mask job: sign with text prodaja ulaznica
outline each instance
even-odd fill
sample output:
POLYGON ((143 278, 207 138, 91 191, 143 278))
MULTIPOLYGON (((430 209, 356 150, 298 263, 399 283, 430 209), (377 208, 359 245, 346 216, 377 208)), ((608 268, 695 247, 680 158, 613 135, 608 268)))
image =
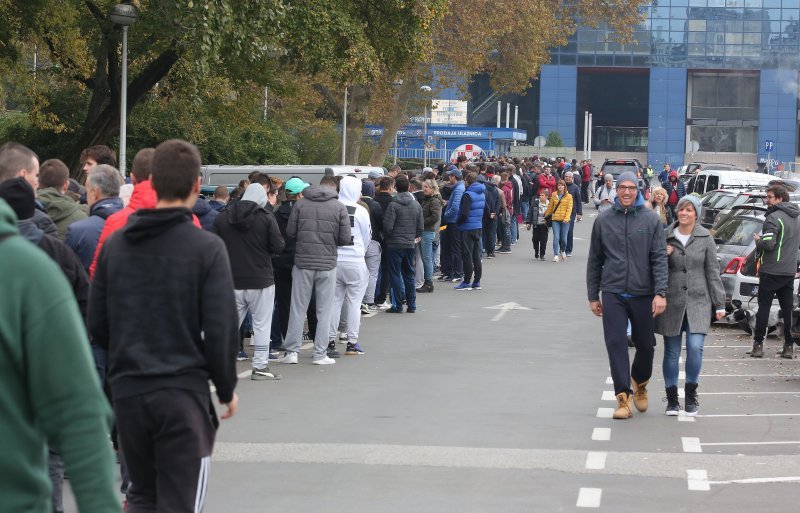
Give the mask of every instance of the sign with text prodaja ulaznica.
POLYGON ((455 163, 458 156, 464 155, 470 160, 474 159, 478 157, 483 153, 483 149, 479 146, 474 144, 462 144, 453 150, 451 154, 450 159, 451 163, 455 163))

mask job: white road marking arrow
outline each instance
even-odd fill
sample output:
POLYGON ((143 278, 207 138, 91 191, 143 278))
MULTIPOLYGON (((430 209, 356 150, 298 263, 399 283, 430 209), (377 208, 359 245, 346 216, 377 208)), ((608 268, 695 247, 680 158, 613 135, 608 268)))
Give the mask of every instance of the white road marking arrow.
POLYGON ((498 321, 502 319, 509 310, 531 310, 531 308, 525 307, 514 302, 509 302, 497 305, 484 308, 489 309, 494 309, 500 311, 490 320, 494 321, 498 321))

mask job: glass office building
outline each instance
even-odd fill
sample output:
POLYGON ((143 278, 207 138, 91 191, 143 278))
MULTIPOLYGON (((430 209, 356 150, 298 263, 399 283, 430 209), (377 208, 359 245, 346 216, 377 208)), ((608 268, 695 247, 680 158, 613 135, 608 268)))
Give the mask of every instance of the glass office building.
MULTIPOLYGON (((552 59, 528 94, 537 99, 535 108, 519 112, 531 136, 557 130, 568 146, 583 150, 584 111, 593 112, 593 151, 646 152, 650 163, 657 165, 667 162, 678 164, 689 158, 692 144, 696 140, 700 155, 722 161, 748 162, 767 157, 765 141, 775 144, 770 156, 778 162, 796 162, 798 154, 798 70, 800 66, 800 0, 654 0, 641 9, 646 19, 633 31, 634 44, 617 44, 605 23, 596 28, 580 27, 565 46, 552 50, 552 59)), ((469 122, 490 124, 491 108, 486 108, 469 122)), ((472 92, 485 95, 477 79, 472 92)))

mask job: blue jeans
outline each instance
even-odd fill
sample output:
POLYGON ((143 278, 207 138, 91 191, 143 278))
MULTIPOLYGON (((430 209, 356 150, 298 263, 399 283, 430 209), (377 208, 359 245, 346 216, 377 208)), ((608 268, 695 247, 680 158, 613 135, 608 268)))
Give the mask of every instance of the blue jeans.
POLYGON ((576 219, 576 215, 573 215, 570 220, 567 238, 566 254, 571 254, 573 251, 573 237, 574 227, 576 219))
POLYGON ((553 247, 554 255, 558 256, 561 251, 566 252, 569 228, 569 222, 552 221, 553 237, 553 247))
POLYGON ((530 201, 528 200, 523 199, 520 203, 522 218, 523 218, 523 222, 526 222, 528 216, 530 205, 530 201))
POLYGON ((515 243, 518 239, 518 226, 517 213, 515 212, 511 217, 510 230, 511 242, 515 243))
POLYGON ((434 264, 433 257, 433 244, 436 233, 431 231, 423 231, 421 239, 421 248, 424 280, 428 281, 432 280, 434 264))
POLYGON ((414 267, 415 255, 415 248, 393 248, 389 247, 388 250, 390 274, 391 294, 392 307, 396 310, 402 308, 402 302, 404 298, 409 309, 416 309, 415 271, 414 267))
POLYGON ((686 332, 686 361, 685 365, 686 375, 686 383, 690 383, 697 384, 702 364, 702 359, 705 335, 698 333, 689 333, 688 323, 685 318, 680 334, 676 336, 664 336, 664 357, 662 367, 666 387, 678 386, 679 364, 679 357, 681 352, 682 340, 682 334, 686 332))

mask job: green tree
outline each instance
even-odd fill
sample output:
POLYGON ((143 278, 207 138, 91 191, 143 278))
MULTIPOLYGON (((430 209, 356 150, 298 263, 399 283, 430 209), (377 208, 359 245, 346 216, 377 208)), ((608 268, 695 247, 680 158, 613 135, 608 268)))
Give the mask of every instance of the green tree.
POLYGON ((546 147, 555 147, 557 148, 564 147, 564 142, 559 132, 554 130, 548 133, 546 140, 546 147))

